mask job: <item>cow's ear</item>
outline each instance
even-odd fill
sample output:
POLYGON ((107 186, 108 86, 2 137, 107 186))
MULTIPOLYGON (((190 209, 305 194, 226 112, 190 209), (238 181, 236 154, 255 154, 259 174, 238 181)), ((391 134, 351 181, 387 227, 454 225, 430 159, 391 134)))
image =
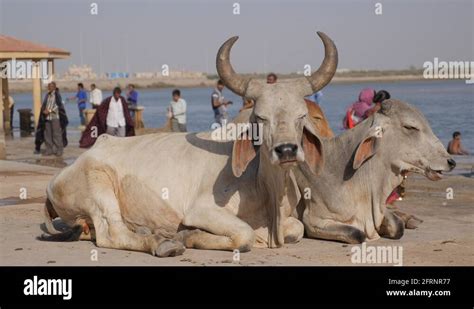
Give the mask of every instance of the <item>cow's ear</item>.
POLYGON ((315 134, 313 129, 311 126, 305 125, 303 129, 302 145, 305 157, 305 161, 308 165, 312 173, 317 174, 322 166, 323 164, 323 148, 322 143, 319 137, 315 134))
POLYGON ((232 160, 232 169, 234 176, 239 177, 244 173, 249 163, 255 158, 256 154, 256 150, 252 139, 248 137, 249 136, 245 133, 239 136, 241 137, 235 141, 233 145, 232 160))
POLYGON ((354 155, 353 164, 353 169, 356 170, 366 161, 374 155, 375 155, 377 149, 378 143, 378 137, 376 136, 371 135, 371 136, 366 137, 358 146, 354 155))

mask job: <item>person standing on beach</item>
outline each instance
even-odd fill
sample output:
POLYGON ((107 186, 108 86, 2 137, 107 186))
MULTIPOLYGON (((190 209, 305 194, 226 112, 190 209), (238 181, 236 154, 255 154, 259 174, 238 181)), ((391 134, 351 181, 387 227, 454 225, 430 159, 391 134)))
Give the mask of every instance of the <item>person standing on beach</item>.
POLYGON ((113 95, 107 98, 100 104, 91 120, 84 131, 79 142, 81 148, 87 148, 92 146, 100 135, 107 133, 108 134, 121 137, 128 136, 134 136, 135 134, 134 125, 128 109, 128 105, 126 99, 121 94, 121 89, 117 86, 113 91, 113 95))
POLYGON ((216 86, 216 87, 212 93, 211 98, 211 102, 212 108, 214 112, 215 122, 223 126, 226 124, 228 118, 227 107, 228 105, 232 104, 232 101, 226 101, 222 93, 225 86, 222 80, 218 80, 216 86))
POLYGON ((56 84, 52 82, 48 84, 48 92, 43 101, 37 131, 37 137, 43 136, 46 147, 44 155, 52 155, 61 156, 63 153, 63 149, 67 144, 67 138, 65 141, 64 138, 65 128, 68 122, 62 99, 56 88, 56 84))
POLYGON ((185 100, 181 98, 180 90, 176 89, 172 93, 172 99, 170 105, 168 109, 170 113, 171 119, 171 124, 172 132, 187 132, 186 123, 186 112, 187 104, 185 100))
POLYGON ((10 111, 10 129, 13 130, 13 124, 14 108, 15 100, 10 96, 9 95, 7 99, 6 96, 5 89, 3 89, 2 92, 2 101, 3 103, 6 98, 8 101, 8 103, 10 111))
POLYGON ((129 111, 125 108, 126 104, 125 100, 121 95, 121 89, 117 87, 113 92, 113 96, 109 98, 110 100, 106 121, 107 130, 106 133, 115 136, 122 137, 126 137, 126 127, 125 129, 126 124, 125 113, 129 111))
POLYGON ((87 95, 86 90, 85 92, 83 83, 78 83, 77 88, 78 86, 78 90, 75 96, 73 97, 68 98, 68 100, 72 100, 76 99, 77 101, 78 108, 81 125, 85 125, 85 119, 84 110, 86 109, 87 95))
POLYGON ((89 99, 93 109, 97 109, 101 103, 103 98, 102 95, 102 91, 96 87, 96 86, 94 83, 90 85, 91 90, 89 95, 89 99))
POLYGON ((469 155, 469 152, 463 148, 461 141, 461 132, 457 131, 453 133, 453 139, 448 143, 447 150, 449 154, 456 155, 469 155))
POLYGON ((127 99, 128 106, 130 110, 132 118, 134 118, 135 114, 134 110, 135 110, 138 104, 138 93, 135 89, 135 87, 133 84, 129 84, 128 86, 127 99))

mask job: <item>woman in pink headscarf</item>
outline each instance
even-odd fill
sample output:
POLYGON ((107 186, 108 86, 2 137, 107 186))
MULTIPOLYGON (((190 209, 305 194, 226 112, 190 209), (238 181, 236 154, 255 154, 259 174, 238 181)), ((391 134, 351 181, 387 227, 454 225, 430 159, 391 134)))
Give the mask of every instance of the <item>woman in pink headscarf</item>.
POLYGON ((367 112, 372 109, 373 100, 376 93, 374 89, 370 88, 365 88, 360 92, 358 101, 354 103, 347 109, 346 114, 344 118, 343 123, 345 129, 349 129, 353 127, 368 117, 367 112))

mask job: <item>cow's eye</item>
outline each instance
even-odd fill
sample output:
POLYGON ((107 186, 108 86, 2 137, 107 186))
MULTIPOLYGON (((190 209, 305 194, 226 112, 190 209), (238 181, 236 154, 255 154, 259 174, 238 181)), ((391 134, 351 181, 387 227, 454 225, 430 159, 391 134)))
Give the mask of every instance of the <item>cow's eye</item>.
POLYGON ((258 121, 262 122, 266 121, 266 119, 258 115, 255 115, 255 116, 257 120, 258 121))
POLYGON ((408 130, 413 130, 418 131, 420 130, 416 127, 409 125, 404 125, 403 127, 408 130))

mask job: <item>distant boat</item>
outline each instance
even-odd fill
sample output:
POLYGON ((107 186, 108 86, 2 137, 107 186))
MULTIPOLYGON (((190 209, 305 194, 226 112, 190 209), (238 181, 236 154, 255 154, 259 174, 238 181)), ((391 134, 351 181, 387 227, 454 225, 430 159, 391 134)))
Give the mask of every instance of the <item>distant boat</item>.
POLYGON ((474 84, 474 78, 472 78, 470 79, 465 81, 466 84, 474 84))

